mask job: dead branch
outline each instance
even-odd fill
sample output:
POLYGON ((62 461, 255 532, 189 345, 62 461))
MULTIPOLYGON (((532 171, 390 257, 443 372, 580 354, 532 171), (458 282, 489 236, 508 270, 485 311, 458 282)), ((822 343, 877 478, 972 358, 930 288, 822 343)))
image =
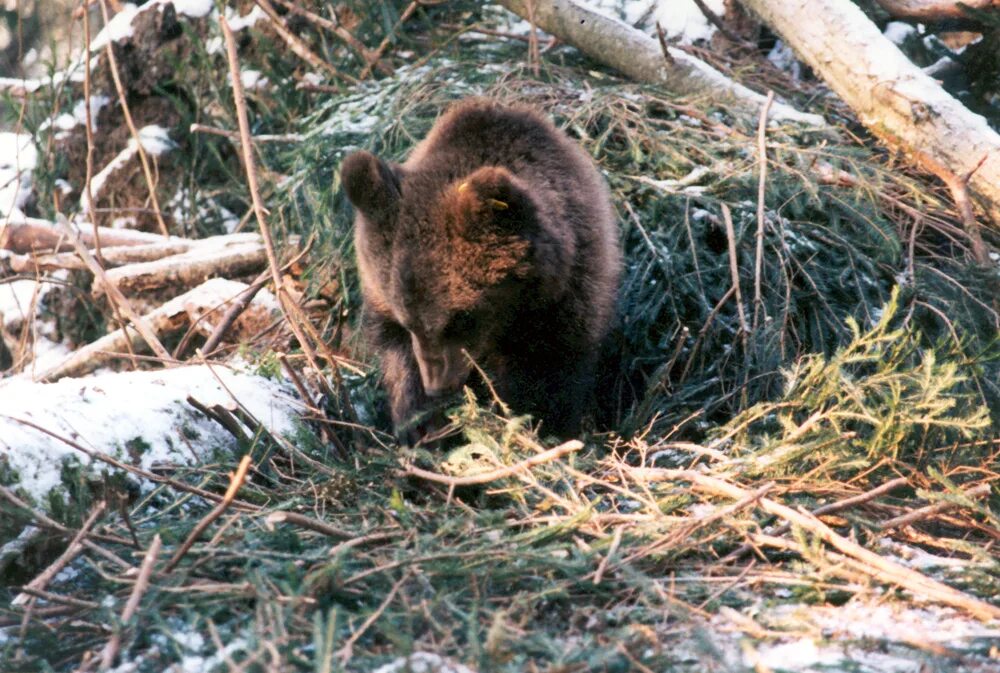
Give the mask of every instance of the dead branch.
MULTIPOLYGON (((688 95, 709 95, 716 99, 722 98, 755 113, 764 105, 765 97, 733 81, 706 63, 682 50, 668 47, 669 61, 665 58, 656 40, 631 26, 603 15, 573 0, 530 0, 533 4, 533 18, 541 29, 574 46, 590 57, 608 65, 637 81, 662 85, 675 92, 688 95)), ((784 103, 774 103, 773 118, 820 126, 827 125, 821 115, 803 113, 784 103)), ((500 0, 500 4, 526 20, 529 16, 529 0, 500 0)))
POLYGON ((232 503, 239 489, 243 484, 252 461, 249 454, 244 454, 235 472, 230 475, 230 484, 221 502, 202 519, 197 524, 165 567, 164 572, 169 573, 186 554, 207 527, 224 513, 232 503))
POLYGON ((119 312, 128 319, 153 351, 165 364, 171 361, 171 357, 169 353, 160 342, 155 333, 151 331, 143 320, 135 311, 113 281, 108 278, 106 273, 82 243, 76 232, 65 217, 59 214, 59 221, 74 247, 78 255, 85 263, 94 276, 96 286, 103 288, 116 312, 119 312))
MULTIPOLYGON (((950 510, 960 508, 961 503, 946 501, 932 504, 893 518, 879 524, 879 529, 885 531, 910 525, 918 521, 924 520, 950 510)), ((962 495, 969 499, 980 498, 991 493, 991 484, 985 483, 963 491, 962 495)))
POLYGON ((122 612, 119 627, 115 629, 111 637, 102 652, 100 670, 105 671, 110 669, 120 647, 122 631, 133 617, 148 586, 155 562, 161 547, 161 540, 160 535, 156 533, 140 567, 139 573, 128 600, 122 612))
POLYGON ((875 1, 893 17, 910 19, 915 21, 930 22, 948 19, 964 19, 969 18, 969 14, 963 10, 963 6, 978 10, 1000 9, 1000 0, 966 0, 962 2, 956 2, 952 0, 877 0, 875 1))

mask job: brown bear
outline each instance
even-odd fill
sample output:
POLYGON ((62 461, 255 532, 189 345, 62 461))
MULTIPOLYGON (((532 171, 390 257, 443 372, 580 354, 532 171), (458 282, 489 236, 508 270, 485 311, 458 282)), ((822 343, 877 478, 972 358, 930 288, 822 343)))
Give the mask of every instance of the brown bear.
POLYGON ((417 420, 436 397, 462 387, 475 364, 485 373, 499 396, 516 412, 529 413, 542 422, 542 433, 565 437, 576 432, 593 387, 599 347, 612 322, 622 261, 614 214, 606 184, 587 153, 533 108, 508 106, 485 99, 468 99, 451 106, 401 166, 360 150, 346 157, 340 174, 347 196, 356 210, 355 242, 369 342, 380 355, 393 423, 401 441, 412 442, 420 436, 417 420))

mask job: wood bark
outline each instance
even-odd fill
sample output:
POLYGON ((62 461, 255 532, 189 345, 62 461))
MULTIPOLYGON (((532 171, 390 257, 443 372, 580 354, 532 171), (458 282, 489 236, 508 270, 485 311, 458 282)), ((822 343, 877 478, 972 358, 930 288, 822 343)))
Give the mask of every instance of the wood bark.
MULTIPOLYGON (((0 222, 0 248, 23 254, 40 251, 66 251, 74 249, 62 228, 47 220, 27 217, 18 217, 6 222, 0 222)), ((182 240, 172 237, 168 239, 159 234, 153 234, 133 230, 98 227, 97 236, 102 247, 136 246, 182 240)), ((88 223, 81 225, 72 225, 85 245, 92 248, 95 242, 94 227, 88 223)))
MULTIPOLYGON (((500 0, 500 4, 525 19, 529 17, 529 1, 533 6, 533 20, 539 28, 572 45, 592 58, 610 66, 636 81, 662 85, 676 92, 691 95, 710 95, 718 99, 723 99, 757 113, 765 105, 765 97, 731 80, 711 66, 680 49, 667 47, 668 60, 657 40, 622 22, 599 13, 571 0, 500 0)), ((821 115, 803 113, 784 103, 775 102, 771 111, 771 118, 800 122, 812 125, 825 125, 821 115)))
POLYGON ((904 18, 919 21, 937 21, 947 19, 964 19, 969 17, 960 5, 979 10, 1000 9, 1000 0, 966 0, 962 3, 948 0, 876 0, 876 2, 892 16, 896 18, 904 18))
MULTIPOLYGON (((163 242, 126 246, 102 247, 101 259, 106 267, 121 266, 127 264, 152 261, 188 251, 196 241, 168 240, 163 242)), ((51 270, 62 269, 79 270, 87 268, 86 264, 73 252, 36 255, 20 255, 12 257, 10 261, 11 270, 18 273, 39 270, 51 270)))
POLYGON ((744 5, 752 10, 808 63, 853 110, 871 132, 892 146, 901 149, 917 164, 941 177, 947 183, 964 182, 995 224, 1000 224, 1000 137, 982 116, 973 113, 946 92, 929 76, 911 62, 896 46, 886 39, 857 6, 847 0, 814 0, 810 2, 796 2, 768 0, 744 0, 744 5))

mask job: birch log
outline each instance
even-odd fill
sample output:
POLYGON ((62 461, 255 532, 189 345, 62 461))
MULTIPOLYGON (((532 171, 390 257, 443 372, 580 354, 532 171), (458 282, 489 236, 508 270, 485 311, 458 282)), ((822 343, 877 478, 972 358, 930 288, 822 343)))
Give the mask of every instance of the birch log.
POLYGON ((996 225, 1000 225, 1000 137, 981 116, 973 113, 946 92, 929 76, 911 62, 896 46, 886 39, 857 6, 847 0, 814 0, 807 2, 764 0, 743 0, 744 5, 753 11, 794 49, 856 113, 869 130, 887 143, 904 151, 919 165, 937 175, 950 184, 968 177, 968 189, 996 225))
MULTIPOLYGON (((529 17, 528 4, 533 1, 533 19, 539 28, 572 45, 595 60, 610 66, 636 81, 662 85, 678 93, 690 95, 710 94, 717 99, 727 100, 757 114, 765 102, 765 97, 733 81, 706 63, 679 49, 668 47, 669 62, 657 40, 622 22, 606 16, 572 0, 499 0, 499 4, 525 19, 529 17)), ((826 125, 823 116, 804 113, 784 103, 774 102, 770 112, 771 118, 800 122, 816 126, 826 125)))

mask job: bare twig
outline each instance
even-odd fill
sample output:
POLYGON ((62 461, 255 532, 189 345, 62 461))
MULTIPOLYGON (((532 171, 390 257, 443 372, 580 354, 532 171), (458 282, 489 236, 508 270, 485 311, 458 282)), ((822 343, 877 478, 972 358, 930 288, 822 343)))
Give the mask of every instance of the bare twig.
MULTIPOLYGON (((44 590, 56 575, 72 561, 85 547, 84 540, 99 517, 107 507, 105 501, 100 501, 93 509, 64 552, 41 573, 25 586, 25 590, 44 590)), ((20 593, 11 600, 11 606, 23 605, 32 599, 28 593, 20 593)))
POLYGON ((374 52, 369 53, 367 57, 368 61, 367 65, 362 71, 360 75, 360 79, 365 80, 370 73, 373 67, 380 63, 385 52, 396 33, 405 21, 407 21, 421 4, 420 0, 413 0, 404 10, 395 24, 379 45, 374 52))
MULTIPOLYGON (((817 517, 845 510, 870 501, 908 484, 908 479, 904 477, 899 477, 863 493, 818 507, 810 511, 811 515, 817 517)), ((736 560, 753 549, 752 545, 746 544, 724 557, 721 562, 726 563, 736 560)), ((792 527, 790 523, 786 523, 766 532, 770 535, 781 536, 790 531, 792 527)))
MULTIPOLYGON (((944 501, 922 507, 918 509, 885 521, 879 524, 879 529, 885 531, 906 526, 950 510, 962 507, 961 503, 948 501, 944 501)), ((962 495, 970 499, 978 498, 991 494, 991 484, 983 483, 967 490, 962 491, 962 495)))
MULTIPOLYGON (((289 30, 284 20, 276 11, 268 0, 255 0, 256 4, 268 15, 275 30, 294 53, 315 68, 322 70, 333 77, 342 79, 349 82, 357 82, 354 78, 339 71, 314 53, 305 42, 289 30)), ((220 16, 220 21, 225 18, 220 16)))
POLYGON ((729 207, 724 202, 721 206, 726 230, 729 256, 729 262, 732 284, 735 294, 742 337, 746 338, 750 331, 742 300, 740 285, 737 252, 734 227, 729 207))
POLYGON ((355 538, 354 534, 336 528, 326 523, 298 513, 287 511, 275 511, 266 515, 265 521, 269 526, 279 523, 287 523, 311 530, 336 539, 345 540, 350 540, 355 538))
POLYGON ((122 612, 120 626, 116 628, 101 654, 101 662, 99 670, 104 671, 110 669, 120 647, 122 632, 134 616, 141 600, 148 587, 155 563, 161 547, 161 540, 160 535, 156 533, 140 567, 139 573, 128 600, 122 612))
POLYGON ((716 27, 722 35, 732 42, 739 45, 747 45, 746 41, 730 31, 720 17, 706 5, 703 0, 693 0, 695 4, 708 21, 716 27))
POLYGON ((765 201, 767 170, 766 137, 767 120, 769 111, 774 99, 774 92, 770 89, 760 114, 758 129, 759 174, 758 189, 757 222, 755 261, 753 328, 754 332, 758 329, 760 316, 763 311, 762 286, 762 276, 764 235, 766 226, 765 201))
POLYGON ((220 503, 204 517, 199 522, 194 528, 184 542, 165 567, 164 572, 169 573, 186 554, 207 527, 223 514, 233 502, 238 491, 242 485, 251 464, 251 458, 248 454, 243 456, 235 472, 231 475, 230 484, 220 503))
POLYGON ((375 67, 388 74, 392 74, 392 69, 383 63, 361 42, 349 31, 338 22, 326 18, 304 8, 298 3, 287 0, 277 0, 286 8, 293 13, 303 17, 317 25, 328 30, 350 47, 368 64, 375 63, 375 67))

